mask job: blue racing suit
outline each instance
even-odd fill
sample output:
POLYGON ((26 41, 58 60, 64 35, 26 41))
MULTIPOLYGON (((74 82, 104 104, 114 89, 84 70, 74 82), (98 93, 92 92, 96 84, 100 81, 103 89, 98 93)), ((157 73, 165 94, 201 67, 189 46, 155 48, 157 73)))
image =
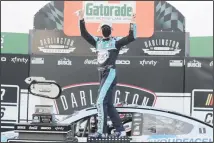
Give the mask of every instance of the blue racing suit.
POLYGON ((120 37, 101 38, 90 35, 87 30, 85 26, 85 23, 84 19, 80 21, 80 26, 81 36, 89 43, 93 46, 96 47, 97 55, 98 68, 100 79, 100 84, 98 96, 96 106, 97 104, 98 116, 98 133, 106 133, 107 131, 106 126, 107 128, 107 115, 109 116, 117 132, 124 131, 124 128, 118 113, 113 105, 113 93, 117 82, 116 81, 116 76, 115 63, 119 53, 120 48, 130 43, 136 39, 136 24, 132 23, 130 24, 130 28, 128 36, 119 38, 120 37))

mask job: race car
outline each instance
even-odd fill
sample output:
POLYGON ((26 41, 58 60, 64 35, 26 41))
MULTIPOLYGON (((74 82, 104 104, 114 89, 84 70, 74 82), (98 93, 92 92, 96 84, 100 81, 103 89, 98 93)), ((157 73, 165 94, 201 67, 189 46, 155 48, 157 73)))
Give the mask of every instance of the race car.
MULTIPOLYGON (((176 112, 159 109, 152 107, 147 107, 136 105, 125 105, 121 106, 116 106, 116 108, 119 113, 128 136, 130 138, 130 142, 213 142, 213 126, 192 117, 181 114, 176 112)), ((57 124, 73 124, 74 126, 73 131, 74 129, 74 137, 78 139, 78 142, 87 142, 88 136, 91 133, 96 132, 97 128, 97 111, 96 107, 92 107, 78 111, 77 111, 71 115, 67 116, 63 119, 57 122, 57 124)), ((6 132, 1 134, 1 142, 5 141, 10 138, 19 138, 18 134, 10 131, 8 134, 6 132)), ((111 121, 108 119, 108 134, 110 135, 115 131, 111 121)))

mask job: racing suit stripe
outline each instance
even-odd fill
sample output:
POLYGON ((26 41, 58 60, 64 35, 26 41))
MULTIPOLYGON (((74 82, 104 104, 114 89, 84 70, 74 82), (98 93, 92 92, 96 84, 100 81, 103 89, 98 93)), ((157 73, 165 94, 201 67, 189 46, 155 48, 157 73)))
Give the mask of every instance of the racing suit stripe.
POLYGON ((110 69, 109 73, 100 91, 99 96, 97 101, 98 117, 98 131, 99 133, 103 133, 104 132, 103 127, 104 129, 104 116, 105 118, 104 114, 105 110, 104 112, 104 106, 103 102, 106 95, 108 91, 116 76, 116 72, 115 69, 110 69))
POLYGON ((132 24, 133 28, 133 34, 135 40, 137 35, 136 24, 132 24))

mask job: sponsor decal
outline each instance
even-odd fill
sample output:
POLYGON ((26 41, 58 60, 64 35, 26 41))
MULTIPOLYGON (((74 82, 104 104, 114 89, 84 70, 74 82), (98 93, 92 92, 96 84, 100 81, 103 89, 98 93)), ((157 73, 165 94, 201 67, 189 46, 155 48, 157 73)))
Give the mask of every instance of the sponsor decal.
POLYGON ((29 126, 29 130, 38 130, 38 126, 29 126))
MULTIPOLYGON (((129 49, 126 45, 124 46, 120 49, 119 54, 122 55, 128 52, 129 49)), ((97 52, 96 48, 90 48, 93 53, 96 53, 97 52)))
POLYGON ((121 66, 121 64, 126 65, 130 65, 130 60, 116 60, 116 64, 120 64, 121 66))
POLYGON ((6 62, 7 60, 7 58, 5 57, 1 57, 1 62, 6 62))
POLYGON ((40 51, 42 51, 44 53, 68 53, 75 52, 73 51, 77 48, 73 46, 74 44, 74 40, 71 39, 66 37, 49 37, 47 38, 42 39, 38 40, 40 41, 40 46, 38 47, 40 51))
POLYGON ((85 64, 97 65, 98 64, 97 59, 89 60, 91 59, 87 59, 84 61, 84 65, 85 64))
POLYGON ((40 116, 34 116, 33 114, 33 118, 32 122, 37 123, 41 122, 40 121, 40 116))
POLYGON ((40 127, 41 130, 51 130, 51 127, 40 127))
POLYGON ((85 9, 84 13, 84 17, 86 22, 86 26, 88 30, 92 35, 97 36, 101 36, 102 34, 101 32, 97 32, 98 27, 99 29, 99 24, 104 21, 111 22, 113 23, 113 27, 114 31, 112 32, 112 36, 123 37, 127 36, 127 34, 131 17, 133 12, 138 14, 137 15, 136 19, 136 23, 138 26, 137 37, 149 37, 153 35, 154 29, 154 20, 155 6, 154 1, 149 1, 151 2, 145 1, 91 1, 71 1, 67 3, 65 3, 64 16, 64 32, 69 36, 80 36, 79 26, 77 22, 78 18, 77 14, 79 9, 85 9))
POLYGON ((192 92, 192 116, 204 121, 205 122, 210 124, 213 125, 213 90, 205 89, 194 89, 192 92))
MULTIPOLYGON (((84 62, 84 64, 97 65, 98 64, 97 59, 89 60, 91 59, 86 59, 84 62)), ((130 65, 130 60, 116 60, 115 64, 117 64, 120 65, 118 64, 130 65)))
POLYGON ((32 57, 31 60, 31 64, 44 64, 44 58, 38 57, 32 57))
POLYGON ((179 41, 167 39, 154 39, 150 40, 144 41, 144 47, 146 47, 141 50, 145 51, 143 52, 149 55, 176 55, 180 53, 181 52, 180 45, 179 41))
MULTIPOLYGON (((84 109, 88 107, 92 107, 96 102, 97 97, 98 93, 99 83, 97 82, 93 82, 89 83, 86 83, 71 85, 62 88, 63 91, 61 96, 57 99, 55 100, 57 108, 59 114, 63 114, 65 115, 70 114, 74 112, 74 110, 79 110, 84 109)), ((123 102, 130 104, 136 104, 146 106, 153 106, 155 105, 156 97, 155 93, 149 90, 143 88, 125 84, 117 84, 116 91, 112 94, 116 95, 114 97, 114 104, 117 104, 123 102)))
POLYGON ((139 63, 143 66, 147 65, 156 66, 156 65, 158 62, 159 61, 149 60, 148 61, 144 59, 143 61, 139 61, 139 63))
POLYGON ((142 135, 143 125, 142 126, 143 122, 143 118, 141 113, 134 113, 133 116, 133 120, 132 131, 132 135, 137 136, 142 135))
POLYGON ((213 61, 211 61, 209 65, 210 65, 211 68, 213 65, 213 61))
POLYGON ((42 124, 43 123, 51 123, 52 121, 52 116, 50 115, 42 115, 44 116, 40 116, 42 124))
POLYGON ((57 65, 70 65, 68 66, 72 65, 72 61, 66 58, 61 58, 63 59, 58 60, 57 65))
POLYGON ((1 35, 1 49, 4 48, 4 35, 1 35))
POLYGON ((209 95, 208 93, 207 99, 205 105, 206 106, 210 107, 211 109, 213 106, 213 94, 211 92, 209 95))
POLYGON ((25 65, 28 61, 29 60, 23 57, 21 58, 17 57, 13 57, 12 59, 11 57, 11 62, 16 63, 25 63, 25 65))
POLYGON ((182 138, 178 137, 175 136, 177 135, 153 135, 148 138, 147 139, 148 142, 212 142, 212 138, 202 138, 186 137, 182 138))
POLYGON ((62 131, 66 128, 62 127, 55 127, 55 130, 58 131, 62 131))
POLYGON ((183 60, 170 60, 169 62, 169 66, 172 67, 182 67, 183 65, 183 60))
POLYGON ((84 4, 85 14, 85 20, 88 22, 96 22, 101 20, 102 21, 113 21, 116 23, 126 23, 130 22, 132 14, 133 12, 134 14, 135 10, 136 2, 132 1, 133 2, 121 3, 116 3, 118 4, 113 3, 103 2, 99 1, 95 3, 90 1, 86 1, 84 4))
POLYGON ((97 55, 97 60, 99 64, 102 64, 109 58, 110 54, 108 50, 101 50, 103 51, 99 51, 97 55))
POLYGON ((26 129, 26 126, 17 126, 17 129, 26 129))
POLYGON ((187 64, 187 67, 192 67, 201 68, 202 66, 200 65, 202 65, 199 61, 195 60, 191 61, 190 60, 187 64))

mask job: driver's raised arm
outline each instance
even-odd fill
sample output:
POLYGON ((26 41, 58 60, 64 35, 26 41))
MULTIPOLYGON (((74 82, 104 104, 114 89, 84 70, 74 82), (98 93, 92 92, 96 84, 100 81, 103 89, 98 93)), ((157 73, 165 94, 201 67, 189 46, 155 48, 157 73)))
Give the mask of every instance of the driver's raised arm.
POLYGON ((88 42, 93 46, 96 47, 96 43, 98 39, 98 37, 93 36, 89 34, 85 26, 85 22, 84 19, 81 19, 80 22, 80 28, 81 36, 88 42))
POLYGON ((130 27, 129 34, 125 37, 118 39, 118 41, 116 41, 116 47, 119 48, 120 48, 130 43, 136 39, 136 24, 134 23, 130 23, 130 27))

